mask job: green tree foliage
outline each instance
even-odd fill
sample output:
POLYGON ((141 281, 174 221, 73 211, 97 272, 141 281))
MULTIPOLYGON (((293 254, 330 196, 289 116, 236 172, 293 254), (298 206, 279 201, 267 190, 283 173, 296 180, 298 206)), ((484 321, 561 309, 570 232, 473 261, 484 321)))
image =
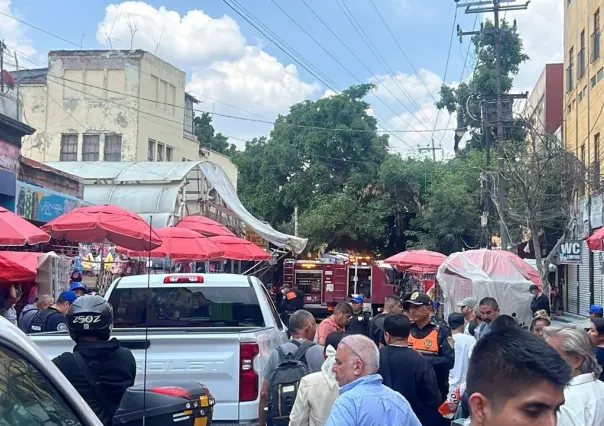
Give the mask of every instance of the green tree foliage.
POLYGON ((235 145, 228 143, 228 138, 221 133, 215 133, 215 130, 212 124, 212 118, 210 113, 203 112, 201 115, 194 118, 194 128, 195 134, 199 142, 201 148, 211 149, 212 150, 223 154, 230 155, 235 151, 235 145))
MULTIPOLYGON (((467 81, 461 82, 456 88, 445 84, 441 87, 439 100, 436 104, 438 109, 445 109, 450 113, 457 113, 458 119, 458 128, 468 128, 472 136, 467 145, 468 149, 484 149, 484 142, 480 104, 477 100, 479 96, 483 99, 496 96, 495 47, 496 37, 492 21, 487 20, 484 25, 483 33, 472 37, 476 64, 473 75, 467 81)), ((518 73, 520 65, 530 58, 523 52, 523 43, 515 27, 511 26, 506 20, 501 20, 501 76, 503 93, 508 93, 512 88, 514 76, 518 73)), ((506 140, 520 141, 524 139, 523 127, 521 123, 516 122, 506 128, 506 140)), ((454 142, 455 153, 459 151, 460 138, 456 136, 454 142)))

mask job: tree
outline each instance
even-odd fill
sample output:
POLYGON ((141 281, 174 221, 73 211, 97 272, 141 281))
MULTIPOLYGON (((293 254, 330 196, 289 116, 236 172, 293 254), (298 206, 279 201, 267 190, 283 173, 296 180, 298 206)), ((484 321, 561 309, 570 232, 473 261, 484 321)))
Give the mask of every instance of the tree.
POLYGON ((420 214, 411 222, 412 229, 406 233, 415 239, 409 246, 417 248, 423 248, 447 254, 478 246, 481 237, 480 218, 483 202, 483 197, 487 195, 481 185, 480 175, 484 165, 484 154, 480 152, 474 152, 457 157, 435 169, 435 173, 425 194, 423 207, 420 214))
MULTIPOLYGON (((456 87, 442 85, 440 92, 440 99, 436 103, 437 109, 446 109, 450 114, 457 113, 458 119, 458 128, 469 129, 471 136, 467 145, 468 149, 480 149, 484 148, 483 126, 479 98, 485 99, 496 95, 495 48, 495 35, 493 22, 487 19, 481 35, 473 36, 471 41, 474 46, 476 64, 473 74, 466 82, 462 82, 456 87)), ((523 43, 514 26, 510 26, 504 18, 500 24, 501 32, 501 77, 503 93, 508 93, 512 88, 514 76, 518 73, 520 65, 530 58, 523 52, 523 43)), ((524 135, 517 130, 522 127, 518 122, 506 128, 506 140, 523 141, 524 135)), ((461 137, 456 135, 454 141, 454 150, 458 154, 461 137)))
POLYGON ((236 149, 235 145, 228 142, 228 138, 221 133, 215 133, 215 130, 212 124, 212 118, 210 113, 205 112, 194 118, 194 128, 195 134, 199 142, 201 148, 206 148, 230 156, 236 149))
MULTIPOLYGON (((540 133, 532 129, 529 136, 529 141, 525 146, 527 151, 522 155, 506 152, 504 174, 492 173, 494 179, 505 177, 507 188, 507 207, 505 217, 505 226, 513 232, 515 228, 525 231, 533 245, 537 267, 540 273, 544 291, 547 295, 549 285, 547 279, 549 265, 553 263, 553 259, 559 248, 575 225, 575 201, 579 192, 586 190, 586 169, 580 160, 571 153, 565 150, 560 140, 552 135, 540 133), (553 245, 548 247, 546 238, 545 257, 541 252, 542 245, 540 237, 548 227, 555 230, 557 239, 553 245)), ((494 186, 492 198, 498 212, 498 195, 494 186)), ((526 123, 532 127, 531 122, 526 123)))

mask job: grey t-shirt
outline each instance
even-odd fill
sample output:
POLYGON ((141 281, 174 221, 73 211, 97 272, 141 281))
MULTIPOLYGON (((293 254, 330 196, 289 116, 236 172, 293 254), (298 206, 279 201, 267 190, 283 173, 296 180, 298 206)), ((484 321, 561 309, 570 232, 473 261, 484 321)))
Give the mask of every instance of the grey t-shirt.
MULTIPOLYGON (((305 357, 310 373, 319 372, 324 361, 323 351, 325 350, 323 346, 316 344, 306 351, 305 357)), ((272 373, 278 366, 280 362, 279 355, 276 349, 270 355, 263 372, 265 378, 268 379, 272 373)), ((298 348, 295 344, 290 341, 285 343, 281 346, 285 354, 295 353, 298 348)), ((297 340, 301 343, 305 340, 297 340)))

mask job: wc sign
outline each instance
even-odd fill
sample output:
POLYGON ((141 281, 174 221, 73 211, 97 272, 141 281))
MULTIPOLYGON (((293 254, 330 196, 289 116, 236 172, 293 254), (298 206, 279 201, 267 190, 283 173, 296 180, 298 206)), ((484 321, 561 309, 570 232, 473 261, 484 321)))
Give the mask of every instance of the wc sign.
POLYGON ((582 248, 583 242, 580 240, 570 240, 561 244, 558 253, 558 264, 582 265, 582 248))

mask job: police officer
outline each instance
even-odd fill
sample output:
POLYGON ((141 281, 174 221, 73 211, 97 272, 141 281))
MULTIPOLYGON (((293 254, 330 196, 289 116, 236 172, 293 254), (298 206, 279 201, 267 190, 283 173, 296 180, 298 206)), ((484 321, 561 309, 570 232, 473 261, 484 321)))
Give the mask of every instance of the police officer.
POLYGON ((455 357, 454 342, 451 331, 448 327, 435 323, 431 321, 431 314, 433 307, 432 301, 427 294, 420 292, 414 292, 408 300, 404 302, 405 306, 409 311, 412 322, 411 333, 408 339, 408 345, 426 356, 431 363, 434 369, 440 393, 443 401, 447 400, 448 388, 448 381, 449 371, 454 367, 455 357))
POLYGON ((55 303, 50 307, 46 309, 38 311, 36 315, 31 320, 28 329, 28 334, 57 331, 68 331, 66 315, 71 306, 78 297, 73 291, 64 291, 59 296, 55 303))
POLYGON ((67 317, 67 322, 70 336, 76 344, 72 352, 66 352, 53 359, 53 362, 71 383, 105 426, 113 424, 113 417, 127 388, 134 385, 136 373, 136 363, 134 357, 129 349, 121 347, 119 341, 115 339, 110 339, 113 323, 113 313, 111 305, 101 296, 91 295, 85 295, 77 299, 70 308, 67 317))
POLYGON ((353 314, 351 318, 346 327, 347 333, 350 334, 361 334, 369 337, 369 326, 371 319, 371 315, 369 312, 363 311, 364 296, 361 294, 354 294, 351 298, 351 303, 353 314))

